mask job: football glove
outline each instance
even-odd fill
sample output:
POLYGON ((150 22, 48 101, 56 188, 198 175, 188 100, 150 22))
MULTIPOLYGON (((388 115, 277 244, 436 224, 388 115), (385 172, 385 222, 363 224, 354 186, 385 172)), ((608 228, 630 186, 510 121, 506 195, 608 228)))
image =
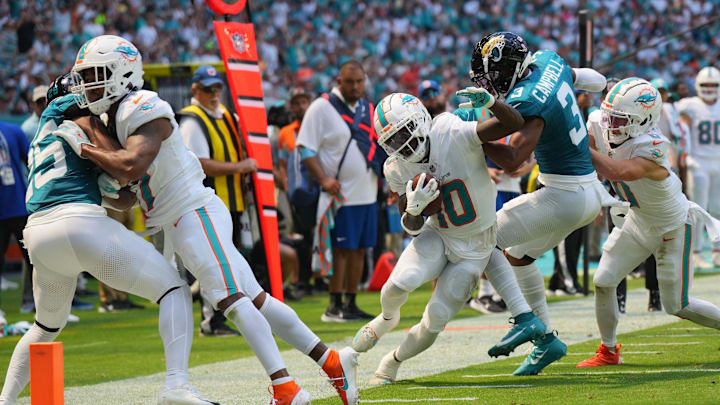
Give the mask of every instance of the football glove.
POLYGON ((437 182, 434 178, 423 186, 426 178, 426 174, 422 173, 416 185, 416 189, 413 189, 413 179, 409 180, 406 186, 406 191, 407 205, 405 211, 411 215, 415 216, 419 216, 429 203, 436 199, 440 193, 437 182))
POLYGON ((98 177, 98 185, 102 196, 112 199, 119 199, 119 192, 121 188, 120 183, 116 179, 104 172, 98 177))
POLYGON ((469 102, 462 103, 458 106, 463 109, 480 108, 484 107, 486 108, 490 108, 494 105, 495 99, 485 88, 467 87, 465 89, 456 91, 456 95, 468 98, 469 102))
POLYGON ((73 121, 66 120, 52 133, 55 135, 63 139, 73 150, 79 157, 84 158, 81 154, 82 148, 82 144, 87 144, 92 146, 96 146, 91 143, 88 137, 80 127, 73 121))

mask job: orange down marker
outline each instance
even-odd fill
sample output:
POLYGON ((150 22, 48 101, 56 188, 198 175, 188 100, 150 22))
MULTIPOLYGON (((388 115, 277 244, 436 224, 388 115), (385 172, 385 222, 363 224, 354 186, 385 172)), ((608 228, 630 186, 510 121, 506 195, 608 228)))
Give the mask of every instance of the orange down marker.
POLYGON ((31 405, 64 405, 64 379, 63 350, 61 342, 51 342, 47 343, 33 343, 29 345, 30 359, 30 389, 31 405))

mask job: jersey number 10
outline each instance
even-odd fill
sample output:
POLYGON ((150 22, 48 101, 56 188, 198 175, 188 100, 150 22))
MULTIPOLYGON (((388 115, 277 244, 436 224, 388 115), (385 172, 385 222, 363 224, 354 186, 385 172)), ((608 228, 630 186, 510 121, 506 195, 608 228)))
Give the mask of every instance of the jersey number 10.
POLYGON ((476 217, 476 213, 467 189, 463 181, 458 178, 441 186, 441 195, 443 202, 443 208, 437 214, 440 227, 444 229, 448 227, 445 217, 446 215, 452 225, 459 227, 472 222, 476 217), (456 201, 460 204, 460 210, 456 209, 456 201))

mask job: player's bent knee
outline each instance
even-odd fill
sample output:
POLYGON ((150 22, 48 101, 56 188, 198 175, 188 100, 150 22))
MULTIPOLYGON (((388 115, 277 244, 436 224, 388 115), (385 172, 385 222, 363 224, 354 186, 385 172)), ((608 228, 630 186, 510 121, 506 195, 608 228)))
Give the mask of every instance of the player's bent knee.
POLYGON ((430 332, 437 333, 441 332, 450 320, 453 314, 451 308, 445 303, 440 300, 431 300, 428 305, 426 312, 427 316, 423 318, 423 324, 430 332))
POLYGON ((677 316, 683 318, 683 311, 682 304, 676 299, 664 299, 661 293, 661 300, 662 306, 667 314, 677 316))

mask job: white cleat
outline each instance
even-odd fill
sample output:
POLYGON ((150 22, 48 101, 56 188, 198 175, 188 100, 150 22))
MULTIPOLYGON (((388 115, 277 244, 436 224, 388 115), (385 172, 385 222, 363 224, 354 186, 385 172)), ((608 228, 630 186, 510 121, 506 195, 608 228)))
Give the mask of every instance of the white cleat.
POLYGON ((14 290, 19 288, 19 284, 16 282, 9 280, 4 277, 0 276, 0 290, 4 291, 7 290, 14 290))
POLYGON ((211 401, 205 398, 193 387, 188 384, 184 384, 173 388, 165 387, 160 393, 158 399, 158 405, 220 405, 220 403, 211 401))
POLYGON ((396 360, 394 355, 395 351, 393 350, 387 354, 382 358, 378 367, 369 383, 372 386, 391 384, 395 382, 398 370, 402 363, 396 360))
POLYGON ((345 379, 345 385, 344 390, 347 402, 348 405, 358 405, 359 395, 357 387, 357 377, 358 353, 350 347, 346 347, 338 352, 341 365, 345 379))
POLYGON ((699 253, 695 253, 693 256, 694 266, 697 269, 701 269, 705 270, 709 269, 713 269, 714 265, 709 262, 699 253))

